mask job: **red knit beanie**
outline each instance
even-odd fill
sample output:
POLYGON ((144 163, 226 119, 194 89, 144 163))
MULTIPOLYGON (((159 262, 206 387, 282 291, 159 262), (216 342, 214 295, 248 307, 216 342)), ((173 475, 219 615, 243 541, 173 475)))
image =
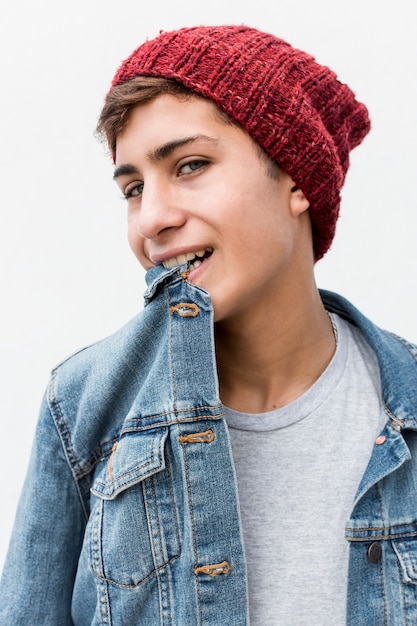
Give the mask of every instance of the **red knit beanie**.
POLYGON ((333 238, 340 205, 340 193, 349 164, 349 151, 361 142, 371 127, 366 107, 358 102, 348 86, 341 83, 330 69, 317 63, 314 58, 272 35, 244 26, 226 26, 210 27, 202 26, 161 33, 158 37, 141 45, 124 61, 113 79, 112 87, 140 75, 173 79, 200 95, 209 99, 241 125, 284 171, 288 173, 310 201, 309 211, 312 223, 315 259, 320 259, 330 247, 333 238))

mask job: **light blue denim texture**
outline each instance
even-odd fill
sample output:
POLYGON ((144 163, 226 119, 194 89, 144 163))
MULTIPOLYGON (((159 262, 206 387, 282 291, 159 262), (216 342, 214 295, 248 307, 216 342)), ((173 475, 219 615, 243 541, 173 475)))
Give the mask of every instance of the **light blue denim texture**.
MULTIPOLYGON (((54 370, 41 410, 33 451, 0 587, 0 626, 197 626, 244 626, 249 624, 245 561, 240 522, 236 482, 228 434, 219 397, 214 348, 213 314, 209 294, 183 279, 183 268, 149 270, 144 310, 118 333, 72 356, 54 370)), ((348 600, 348 626, 397 626, 417 623, 417 365, 417 348, 378 329, 343 298, 325 291, 321 294, 327 307, 357 324, 378 354, 387 416, 386 443, 374 446, 371 460, 360 485, 346 535, 350 545, 348 600), (382 546, 382 558, 374 564, 367 556, 370 545, 376 542, 382 546)), ((265 563, 265 576, 273 575, 273 568, 265 563)))

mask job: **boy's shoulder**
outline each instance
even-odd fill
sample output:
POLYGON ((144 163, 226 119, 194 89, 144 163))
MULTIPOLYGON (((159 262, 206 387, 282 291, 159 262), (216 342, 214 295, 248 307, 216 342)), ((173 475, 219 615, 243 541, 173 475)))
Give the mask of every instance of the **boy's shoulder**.
POLYGON ((147 362, 150 358, 150 348, 146 338, 148 334, 142 311, 117 331, 101 340, 79 350, 61 362, 52 370, 45 398, 59 431, 67 433, 76 448, 77 440, 81 438, 89 448, 96 445, 97 440, 109 440, 118 434, 137 393, 146 378, 147 362))
POLYGON ((378 360, 383 398, 388 416, 393 418, 401 428, 408 428, 417 429, 417 345, 392 332, 387 331, 379 327, 370 320, 345 298, 332 292, 321 290, 320 294, 326 309, 337 314, 344 319, 358 328, 364 338, 374 351, 378 360))
POLYGON ((379 348, 402 345, 410 354, 413 360, 417 363, 417 344, 413 343, 393 332, 381 328, 375 324, 368 318, 346 298, 334 292, 324 290, 320 290, 321 297, 326 309, 339 315, 343 318, 359 327, 362 332, 371 344, 378 351, 379 348))
POLYGON ((57 364, 52 371, 52 377, 76 381, 76 379, 81 379, 86 376, 103 376, 104 372, 110 372, 112 369, 120 367, 125 357, 136 346, 135 337, 139 336, 142 323, 143 311, 109 335, 91 344, 85 346, 72 353, 57 364))

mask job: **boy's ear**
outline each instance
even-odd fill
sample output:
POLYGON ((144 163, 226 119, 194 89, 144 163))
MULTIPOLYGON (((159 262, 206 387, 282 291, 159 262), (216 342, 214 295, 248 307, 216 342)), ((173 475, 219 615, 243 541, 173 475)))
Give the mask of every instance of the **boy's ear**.
POLYGON ((294 217, 298 217, 308 209, 310 205, 309 202, 302 191, 297 185, 293 184, 291 189, 290 206, 291 213, 294 217))

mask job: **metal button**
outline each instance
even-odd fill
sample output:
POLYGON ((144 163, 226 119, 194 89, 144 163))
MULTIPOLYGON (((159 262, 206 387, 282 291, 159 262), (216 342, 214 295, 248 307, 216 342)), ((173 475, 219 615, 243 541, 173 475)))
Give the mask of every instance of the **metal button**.
POLYGON ((384 443, 386 440, 386 436, 382 435, 380 437, 379 435, 375 441, 376 445, 380 445, 384 443))
POLYGON ((367 553, 370 563, 374 564, 378 563, 381 559, 382 555, 382 547, 380 542, 373 542, 368 549, 367 553))

